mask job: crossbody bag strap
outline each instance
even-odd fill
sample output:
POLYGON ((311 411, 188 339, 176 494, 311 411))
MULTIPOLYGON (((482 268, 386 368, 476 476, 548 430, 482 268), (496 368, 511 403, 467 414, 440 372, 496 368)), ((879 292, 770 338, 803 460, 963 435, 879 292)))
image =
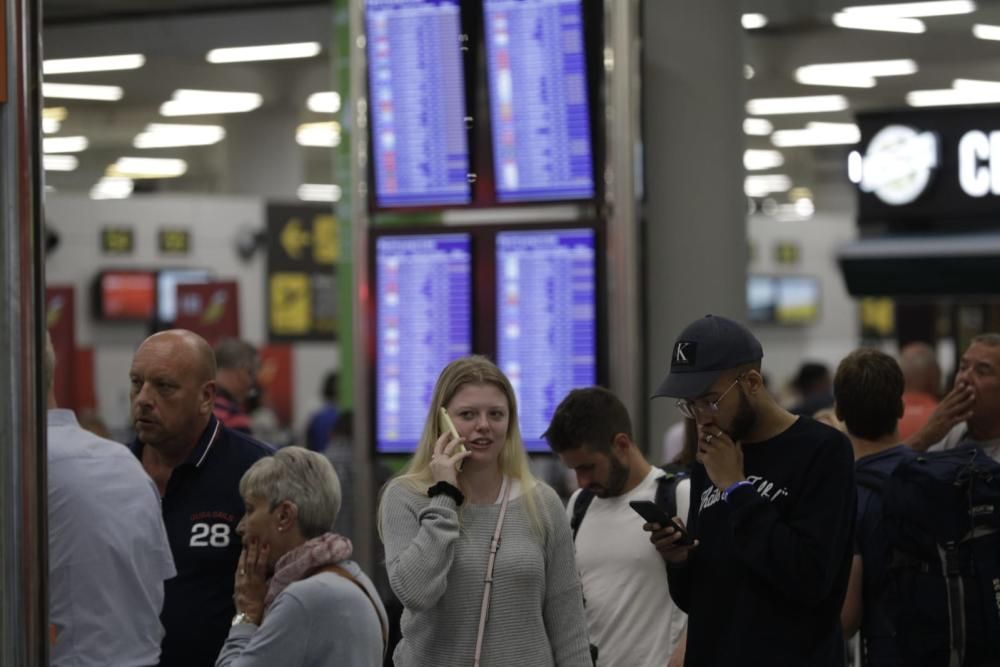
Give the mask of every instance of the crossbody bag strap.
POLYGON ((374 608, 376 615, 379 620, 383 646, 383 658, 388 648, 388 629, 377 604, 365 586, 345 569, 338 565, 332 564, 321 570, 336 574, 358 586, 368 599, 374 608))
POLYGON ((496 556, 500 543, 500 538, 504 519, 508 504, 511 483, 506 482, 497 522, 490 546, 490 554, 487 567, 482 605, 478 629, 474 661, 474 667, 479 667, 483 644, 486 624, 493 580, 493 574, 496 556))

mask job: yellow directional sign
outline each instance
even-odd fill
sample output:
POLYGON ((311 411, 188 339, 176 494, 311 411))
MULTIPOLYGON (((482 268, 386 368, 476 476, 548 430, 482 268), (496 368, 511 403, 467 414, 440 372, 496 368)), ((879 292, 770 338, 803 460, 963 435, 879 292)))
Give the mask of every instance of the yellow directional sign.
POLYGON ((270 276, 270 327, 272 332, 281 335, 291 335, 304 334, 310 331, 312 310, 311 303, 309 276, 305 273, 275 273, 270 276))
POLYGON ((289 257, 297 260, 302 258, 304 248, 312 243, 312 233, 304 229, 301 220, 296 217, 288 220, 282 229, 280 235, 280 242, 282 247, 289 257))
POLYGON ((339 259, 340 251, 337 222, 333 215, 317 215, 313 221, 313 251, 314 261, 318 264, 332 265, 339 259))

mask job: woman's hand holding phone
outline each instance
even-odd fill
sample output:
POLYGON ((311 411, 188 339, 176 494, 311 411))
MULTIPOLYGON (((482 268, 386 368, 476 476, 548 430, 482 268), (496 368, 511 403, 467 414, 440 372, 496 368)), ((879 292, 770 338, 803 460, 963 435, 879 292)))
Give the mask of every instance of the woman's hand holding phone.
POLYGON ((434 481, 444 481, 458 487, 457 474, 461 469, 462 461, 472 454, 464 446, 462 439, 443 406, 440 410, 441 434, 435 444, 434 450, 429 467, 434 481))

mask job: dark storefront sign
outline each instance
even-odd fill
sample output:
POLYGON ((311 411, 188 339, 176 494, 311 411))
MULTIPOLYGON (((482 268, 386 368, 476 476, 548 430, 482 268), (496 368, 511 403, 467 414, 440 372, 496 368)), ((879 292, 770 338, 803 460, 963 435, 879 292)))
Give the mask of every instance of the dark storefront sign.
POLYGON ((964 108, 864 114, 858 115, 858 124, 861 131, 858 220, 862 227, 879 226, 890 232, 958 231, 1000 229, 1000 108, 964 108))
POLYGON ((857 116, 862 138, 859 152, 852 155, 849 170, 858 187, 858 223, 862 238, 839 249, 838 258, 849 293, 856 296, 924 297, 942 295, 984 296, 997 293, 1000 282, 1000 109, 994 107, 921 110, 862 114, 857 116))

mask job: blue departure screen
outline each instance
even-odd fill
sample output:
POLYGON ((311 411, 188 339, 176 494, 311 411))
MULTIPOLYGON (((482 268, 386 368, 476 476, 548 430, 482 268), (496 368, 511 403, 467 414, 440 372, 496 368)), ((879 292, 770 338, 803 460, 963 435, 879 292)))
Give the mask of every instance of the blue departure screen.
POLYGON ((465 126, 466 109, 463 67, 461 51, 459 0, 367 0, 366 5, 367 41, 369 64, 369 105, 372 127, 376 204, 382 208, 394 207, 467 204, 470 200, 468 141, 465 126))
POLYGON ((441 370, 454 359, 471 353, 472 319, 471 240, 467 233, 433 235, 383 236, 376 240, 376 282, 375 287, 377 352, 376 357, 376 449, 381 452, 412 452, 419 440, 430 404, 435 382, 441 370))
POLYGON ((590 127, 581 0, 485 0, 485 20, 494 163, 497 199, 501 202, 531 201, 591 198, 594 193, 590 127))
POLYGON ((513 384, 517 395, 522 435, 529 451, 548 451, 542 436, 557 405, 571 389, 593 385, 597 382, 596 286, 595 233, 593 229, 569 229, 565 230, 500 232, 496 238, 497 324, 498 362, 513 384))

